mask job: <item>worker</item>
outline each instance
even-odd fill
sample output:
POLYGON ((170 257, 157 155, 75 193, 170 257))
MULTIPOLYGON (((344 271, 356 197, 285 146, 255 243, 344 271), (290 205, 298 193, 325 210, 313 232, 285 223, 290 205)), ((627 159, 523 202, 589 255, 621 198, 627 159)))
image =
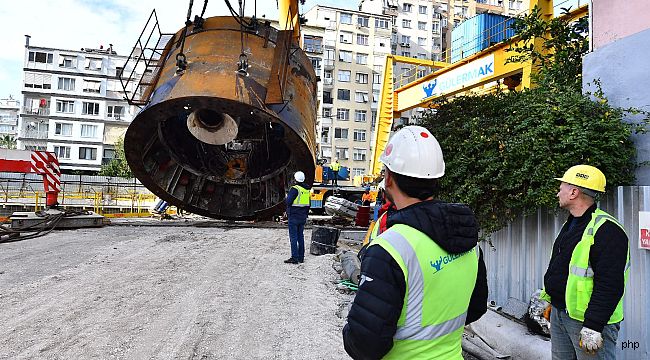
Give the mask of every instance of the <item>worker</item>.
POLYGON ((291 257, 283 262, 287 263, 296 264, 304 262, 304 228, 308 215, 310 204, 310 191, 311 187, 305 183, 305 175, 302 171, 298 171, 293 175, 296 182, 291 188, 287 195, 286 201, 287 209, 289 235, 291 250, 291 257))
POLYGON ((338 174, 341 166, 338 160, 338 158, 335 158, 334 162, 330 164, 330 170, 331 168, 333 174, 332 183, 334 185, 338 185, 338 174))
POLYGON ((372 200, 372 196, 370 193, 370 187, 366 187, 362 196, 362 206, 369 206, 373 199, 372 200))
POLYGON ((628 238, 622 225, 612 216, 597 207, 594 196, 605 191, 606 177, 598 168, 587 165, 577 165, 568 169, 561 178, 555 178, 561 182, 557 195, 560 207, 569 211, 569 215, 555 240, 549 265, 544 277, 544 289, 541 297, 551 303, 551 343, 553 359, 615 359, 616 344, 620 323, 623 319, 623 296, 629 269, 629 253, 628 238))
POLYGON ((437 141, 429 131, 419 126, 407 126, 395 133, 380 157, 385 169, 385 186, 387 198, 396 205, 397 210, 387 218, 388 228, 371 243, 361 265, 361 280, 343 331, 343 339, 346 352, 354 359, 462 359, 461 341, 464 325, 478 319, 487 309, 487 282, 485 266, 478 245, 478 226, 473 212, 465 205, 444 203, 433 198, 438 186, 438 179, 444 175, 445 167, 442 151, 437 141))

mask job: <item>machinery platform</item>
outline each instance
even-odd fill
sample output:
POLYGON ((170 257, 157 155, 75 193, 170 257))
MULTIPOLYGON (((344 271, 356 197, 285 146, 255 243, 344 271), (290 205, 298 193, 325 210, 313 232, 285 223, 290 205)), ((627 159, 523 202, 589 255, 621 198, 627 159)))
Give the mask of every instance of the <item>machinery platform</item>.
POLYGON ((106 223, 106 218, 103 216, 90 211, 78 212, 63 211, 56 209, 48 209, 48 210, 37 212, 15 212, 10 216, 11 228, 15 230, 60 229, 82 228, 93 227, 103 227, 106 223))

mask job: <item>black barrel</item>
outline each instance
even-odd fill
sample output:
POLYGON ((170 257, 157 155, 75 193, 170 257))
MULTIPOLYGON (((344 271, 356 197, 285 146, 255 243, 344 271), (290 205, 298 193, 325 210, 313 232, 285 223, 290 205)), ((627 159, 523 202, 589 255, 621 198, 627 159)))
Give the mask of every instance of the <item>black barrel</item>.
POLYGON ((336 252, 338 237, 339 239, 340 232, 337 228, 320 226, 314 226, 312 230, 310 250, 311 254, 315 255, 332 254, 336 252))

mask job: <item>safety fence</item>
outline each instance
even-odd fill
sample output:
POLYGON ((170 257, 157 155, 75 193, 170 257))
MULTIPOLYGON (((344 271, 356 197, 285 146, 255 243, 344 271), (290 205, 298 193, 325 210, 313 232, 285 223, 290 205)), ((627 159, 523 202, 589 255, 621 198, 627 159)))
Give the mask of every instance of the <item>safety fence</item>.
MULTIPOLYGON (((136 179, 128 179, 98 176, 72 175, 62 175, 62 190, 59 194, 58 201, 61 207, 68 208, 91 210, 107 217, 150 217, 150 209, 157 203, 157 197, 148 190, 136 179)), ((5 217, 16 211, 37 211, 44 208, 46 196, 43 187, 43 180, 36 174, 26 174, 4 173, 0 172, 0 216, 5 217)))

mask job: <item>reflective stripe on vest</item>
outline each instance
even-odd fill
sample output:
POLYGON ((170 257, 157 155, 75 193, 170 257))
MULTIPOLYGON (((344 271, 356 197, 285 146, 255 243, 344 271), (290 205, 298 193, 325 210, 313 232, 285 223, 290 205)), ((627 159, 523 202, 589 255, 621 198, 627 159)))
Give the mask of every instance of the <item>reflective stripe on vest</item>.
POLYGON ((394 338, 394 346, 385 358, 408 359, 450 358, 462 359, 460 344, 469 302, 477 276, 478 255, 471 251, 461 254, 450 254, 441 249, 438 245, 424 234, 403 224, 398 224, 381 234, 371 245, 378 245, 387 250, 400 266, 404 272, 406 287, 404 303, 394 338), (453 285, 453 290, 439 288, 440 285, 453 285), (455 261, 461 267, 453 266, 455 261), (452 270, 444 271, 447 267, 452 270))
POLYGON ((379 216, 377 220, 374 224, 369 240, 369 243, 376 239, 379 235, 379 232, 382 219, 383 221, 384 216, 387 216, 388 210, 381 215, 379 216))
POLYGON ((295 185, 291 188, 295 188, 298 192, 298 194, 294 200, 292 204, 292 206, 299 207, 309 207, 310 205, 310 191, 298 185, 295 185))
MULTIPOLYGON (((594 243, 594 237, 600 227, 607 221, 611 221, 625 231, 622 225, 612 216, 597 208, 592 215, 591 219, 584 231, 581 239, 576 246, 573 251, 569 265, 569 272, 565 294, 566 309, 570 317, 579 321, 584 321, 584 315, 591 299, 594 283, 594 272, 590 265, 589 255, 591 247, 594 243)), ((607 323, 610 324, 620 322, 623 318, 623 295, 607 323)), ((626 284, 630 266, 629 250, 628 246, 627 260, 624 272, 624 280, 626 284)))

